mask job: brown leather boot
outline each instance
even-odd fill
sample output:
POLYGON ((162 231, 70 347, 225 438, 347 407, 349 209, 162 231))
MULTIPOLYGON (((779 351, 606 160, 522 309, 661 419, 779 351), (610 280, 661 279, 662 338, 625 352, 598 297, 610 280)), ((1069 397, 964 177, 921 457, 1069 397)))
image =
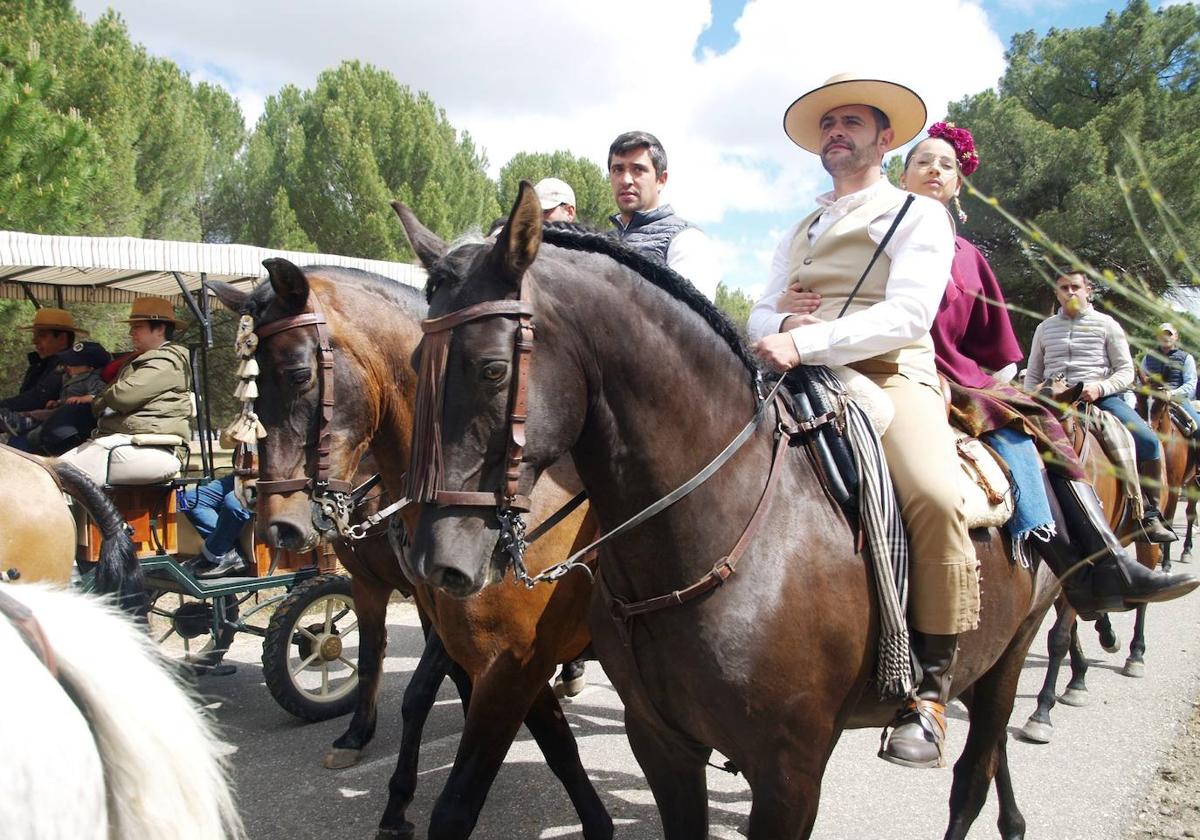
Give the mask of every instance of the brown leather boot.
POLYGON ((882 732, 879 757, 892 763, 913 768, 945 767, 944 746, 946 727, 945 708, 950 696, 951 671, 957 650, 957 634, 943 635, 927 634, 914 631, 912 635, 914 652, 922 668, 922 678, 914 697, 909 699, 893 721, 890 737, 888 727, 882 732))
POLYGON ((1139 530, 1135 540, 1142 543, 1164 544, 1176 541, 1178 537, 1163 519, 1156 502, 1157 491, 1161 484, 1161 459, 1155 459, 1139 462, 1137 466, 1144 509, 1144 517, 1135 527, 1139 530))

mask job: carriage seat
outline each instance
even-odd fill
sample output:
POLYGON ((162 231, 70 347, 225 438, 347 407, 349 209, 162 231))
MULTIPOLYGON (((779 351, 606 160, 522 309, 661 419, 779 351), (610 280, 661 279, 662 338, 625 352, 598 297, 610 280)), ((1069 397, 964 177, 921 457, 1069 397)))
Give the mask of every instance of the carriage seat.
POLYGON ((182 465, 175 456, 175 451, 180 448, 186 448, 190 443, 179 435, 144 433, 131 436, 130 443, 117 445, 110 449, 109 454, 106 485, 114 487, 123 486, 168 485, 175 479, 181 476, 182 465), (157 470, 152 467, 148 473, 146 459, 141 458, 132 460, 121 458, 114 459, 113 454, 130 447, 141 449, 155 450, 169 456, 170 460, 166 458, 156 459, 161 462, 157 470), (176 468, 170 470, 172 460, 176 468))

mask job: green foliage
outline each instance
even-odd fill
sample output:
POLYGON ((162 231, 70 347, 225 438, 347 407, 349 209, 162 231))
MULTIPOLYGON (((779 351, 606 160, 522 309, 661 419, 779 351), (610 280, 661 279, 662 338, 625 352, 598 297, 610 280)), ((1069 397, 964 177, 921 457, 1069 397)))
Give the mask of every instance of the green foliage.
POLYGON ((728 316, 744 339, 747 337, 747 325, 750 313, 756 301, 741 289, 731 288, 722 281, 717 288, 715 304, 722 312, 728 316))
POLYGON ((31 39, 22 46, 0 38, 0 226, 50 234, 70 232, 91 222, 90 193, 97 176, 96 162, 101 148, 96 134, 75 109, 59 110, 52 101, 62 84, 57 68, 41 56, 40 43, 31 39))
POLYGON ((896 154, 887 159, 883 168, 885 176, 893 186, 899 187, 901 178, 904 170, 904 158, 901 154, 896 154))
POLYGON ((550 153, 517 153, 499 172, 498 202, 503 211, 507 211, 515 202, 520 181, 527 180, 535 184, 545 177, 556 177, 568 183, 576 193, 576 221, 601 230, 610 229, 608 218, 617 211, 609 181, 600 167, 589 160, 561 150, 550 153))
POLYGON ((310 243, 319 250, 387 260, 404 260, 413 258, 388 202, 396 198, 411 207, 428 227, 447 239, 487 224, 500 213, 493 184, 486 175, 486 160, 466 133, 457 132, 427 94, 414 93, 387 72, 358 62, 347 62, 320 75, 314 90, 302 92, 289 85, 269 99, 240 166, 241 189, 227 193, 223 215, 239 221, 230 227, 234 239, 253 244, 284 247, 284 243, 310 243))
MULTIPOLYGON (((1100 26, 1050 31, 1040 40, 1032 31, 1015 36, 1008 52, 1008 67, 997 92, 986 91, 950 105, 950 119, 973 130, 982 163, 972 182, 980 192, 998 197, 1012 216, 1030 221, 1042 235, 1068 245, 1081 260, 1144 280, 1158 294, 1169 286, 1168 272, 1180 264, 1173 256, 1160 267, 1146 245, 1172 256, 1164 227, 1156 221, 1149 190, 1134 191, 1127 207, 1119 173, 1135 171, 1134 149, 1145 156, 1145 185, 1160 184, 1164 201, 1179 214, 1182 251, 1195 253, 1200 242, 1200 183, 1190 175, 1200 148, 1200 9, 1187 3, 1153 11, 1145 0, 1132 0, 1121 12, 1110 12, 1100 26), (1146 243, 1138 234, 1133 217, 1154 221, 1145 231, 1146 243)), ((1045 243, 1022 234, 1002 217, 985 209, 976 198, 964 203, 972 219, 963 232, 981 248, 1004 283, 1011 303, 1044 313, 1052 302, 1044 279, 1025 256, 1045 253, 1045 243)), ((1022 317, 1017 328, 1028 337, 1036 320, 1022 317)))

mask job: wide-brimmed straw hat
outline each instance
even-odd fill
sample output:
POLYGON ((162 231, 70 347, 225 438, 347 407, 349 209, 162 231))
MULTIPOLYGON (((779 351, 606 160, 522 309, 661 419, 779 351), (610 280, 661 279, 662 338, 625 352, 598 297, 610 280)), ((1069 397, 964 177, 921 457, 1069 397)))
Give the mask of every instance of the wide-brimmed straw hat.
POLYGON ((888 151, 902 146, 918 135, 925 125, 927 110, 922 99, 910 88, 894 82, 863 77, 849 72, 832 76, 821 86, 799 97, 787 109, 784 116, 784 129, 789 138, 799 146, 815 154, 820 154, 820 119, 831 110, 848 105, 863 105, 878 108, 888 116, 894 135, 888 151))
POLYGON ((154 297, 139 297, 132 302, 129 318, 123 322, 128 323, 143 321, 154 323, 173 323, 178 331, 188 327, 186 322, 175 317, 173 306, 168 299, 154 297))
POLYGON ((18 328, 24 330, 32 330, 43 329, 61 331, 67 331, 87 335, 88 331, 77 326, 71 313, 63 309, 53 308, 41 308, 36 311, 33 323, 18 328))

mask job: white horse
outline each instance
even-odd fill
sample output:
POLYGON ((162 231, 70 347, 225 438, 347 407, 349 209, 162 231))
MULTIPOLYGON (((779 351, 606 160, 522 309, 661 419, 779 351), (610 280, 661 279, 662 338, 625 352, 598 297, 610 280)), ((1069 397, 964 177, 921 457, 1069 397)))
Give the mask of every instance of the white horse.
POLYGON ((6 840, 91 840, 216 840, 245 836, 229 783, 225 746, 194 698, 177 680, 147 634, 107 601, 70 591, 34 584, 23 586, 2 585, 3 591, 29 608, 46 639, 57 677, 10 621, 0 615, 0 649, 4 662, 4 690, 0 700, 0 832, 6 840))

